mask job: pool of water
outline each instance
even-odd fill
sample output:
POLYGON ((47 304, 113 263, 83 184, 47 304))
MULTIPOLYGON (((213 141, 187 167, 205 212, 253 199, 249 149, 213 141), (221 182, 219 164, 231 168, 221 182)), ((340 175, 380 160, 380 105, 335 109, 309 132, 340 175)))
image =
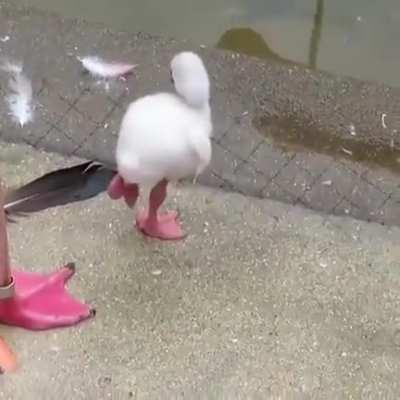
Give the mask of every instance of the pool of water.
POLYGON ((142 31, 180 38, 188 38, 200 44, 230 48, 261 57, 271 57, 303 63, 322 70, 326 70, 363 79, 379 81, 395 86, 400 86, 400 0, 200 0, 170 0, 166 1, 154 0, 139 1, 135 0, 13 0, 17 3, 31 5, 56 12, 65 16, 78 16, 91 21, 102 22, 115 29, 135 32, 142 31))

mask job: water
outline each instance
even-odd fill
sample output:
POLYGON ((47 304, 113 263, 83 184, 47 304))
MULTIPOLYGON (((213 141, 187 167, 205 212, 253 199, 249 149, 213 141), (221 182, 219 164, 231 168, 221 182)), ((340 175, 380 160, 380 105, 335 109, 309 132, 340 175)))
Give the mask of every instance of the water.
POLYGON ((135 0, 13 0, 17 3, 31 5, 72 17, 78 16, 91 21, 102 22, 115 29, 135 32, 140 31, 180 38, 189 38, 200 44, 230 48, 261 57, 272 57, 306 64, 317 68, 363 79, 379 81, 395 86, 400 86, 400 0, 200 0, 170 0, 166 1, 154 0, 139 1, 135 0))
POLYGON ((317 129, 304 129, 302 124, 290 118, 276 118, 262 117, 254 119, 253 123, 260 133, 272 139, 273 143, 284 151, 289 153, 296 152, 305 152, 310 151, 316 153, 332 156, 336 159, 346 159, 366 164, 373 168, 377 166, 385 168, 397 174, 400 174, 400 155, 398 149, 388 144, 382 144, 378 146, 365 141, 356 140, 351 134, 346 138, 333 135, 329 132, 324 132, 317 129))

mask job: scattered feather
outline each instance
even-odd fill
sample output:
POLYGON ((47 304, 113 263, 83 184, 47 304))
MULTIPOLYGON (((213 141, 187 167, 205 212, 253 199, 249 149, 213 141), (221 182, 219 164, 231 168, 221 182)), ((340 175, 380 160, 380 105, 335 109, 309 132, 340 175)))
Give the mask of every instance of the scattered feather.
POLYGON ((355 126, 352 124, 350 126, 350 133, 352 136, 356 136, 355 126))
POLYGON ((322 185, 327 186, 331 186, 332 184, 332 180, 325 180, 327 181, 323 181, 322 184, 322 185))
POLYGON ((8 35, 4 35, 6 36, 0 37, 0 41, 4 43, 9 41, 10 40, 10 36, 8 35))
POLYGON ((385 119, 387 115, 388 114, 382 113, 381 118, 381 123, 383 128, 386 129, 387 127, 385 121, 385 119))
POLYGON ((25 75, 23 72, 23 67, 22 63, 12 62, 7 60, 0 67, 3 70, 11 74, 9 82, 9 86, 12 92, 12 93, 5 97, 9 107, 10 113, 19 124, 22 127, 33 119, 32 101, 33 93, 31 82, 25 75))
POLYGON ((23 67, 22 63, 12 62, 7 60, 6 59, 0 67, 0 68, 6 72, 11 73, 18 74, 22 73, 23 69, 23 67))
POLYGON ((107 62, 100 58, 95 56, 87 56, 89 57, 79 58, 78 59, 82 64, 85 69, 90 72, 93 76, 97 77, 108 78, 115 78, 119 76, 123 76, 135 68, 138 65, 132 64, 127 64, 114 62, 112 63, 107 62))
POLYGON ((9 189, 6 194, 4 207, 8 220, 12 219, 16 216, 21 216, 70 203, 82 201, 96 196, 106 190, 108 184, 115 172, 104 167, 100 164, 90 161, 69 167, 52 171, 18 188, 9 189))
POLYGON ((6 97, 11 113, 14 118, 20 125, 22 127, 33 119, 32 98, 33 91, 32 90, 32 86, 30 80, 21 72, 17 73, 14 73, 10 79, 9 83, 10 89, 14 92, 6 97))
POLYGON ((325 268, 329 265, 325 262, 321 261, 319 264, 322 268, 325 268))
POLYGON ((349 150, 342 147, 342 151, 346 154, 352 156, 353 154, 353 152, 349 150))

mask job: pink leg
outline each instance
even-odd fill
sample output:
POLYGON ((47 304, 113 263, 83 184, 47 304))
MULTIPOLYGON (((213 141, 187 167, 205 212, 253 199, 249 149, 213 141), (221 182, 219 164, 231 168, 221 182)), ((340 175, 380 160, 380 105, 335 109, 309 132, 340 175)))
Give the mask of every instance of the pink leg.
POLYGON ((12 325, 34 330, 39 330, 73 325, 95 314, 87 305, 80 302, 69 294, 65 286, 67 282, 73 275, 75 270, 74 265, 70 264, 60 270, 48 275, 39 274, 10 270, 9 261, 6 223, 4 213, 2 192, 0 186, 0 247, 1 251, 0 262, 0 323, 12 325), (15 290, 9 290, 13 282, 15 290))
POLYGON ((181 239, 185 236, 177 219, 177 212, 170 212, 159 215, 158 210, 166 198, 168 181, 162 180, 151 190, 149 202, 149 209, 141 213, 137 218, 137 226, 143 233, 151 237, 167 240, 176 240, 181 239))
POLYGON ((110 183, 107 192, 111 199, 115 200, 119 199, 123 197, 128 207, 133 208, 136 202, 139 195, 139 190, 138 185, 134 184, 129 184, 125 183, 121 176, 118 174, 116 174, 110 183))
POLYGON ((108 187, 107 192, 110 198, 114 200, 121 199, 119 198, 123 197, 124 191, 124 184, 123 180, 120 176, 119 174, 116 174, 111 181, 108 187))
POLYGON ((73 276, 75 269, 74 264, 70 264, 48 275, 18 271, 13 269, 12 274, 15 284, 15 295, 11 298, 0 301, 0 322, 5 324, 17 326, 32 330, 42 330, 60 327, 72 326, 84 320, 94 316, 95 312, 86 305, 77 300, 67 291, 66 286, 69 279, 73 276))

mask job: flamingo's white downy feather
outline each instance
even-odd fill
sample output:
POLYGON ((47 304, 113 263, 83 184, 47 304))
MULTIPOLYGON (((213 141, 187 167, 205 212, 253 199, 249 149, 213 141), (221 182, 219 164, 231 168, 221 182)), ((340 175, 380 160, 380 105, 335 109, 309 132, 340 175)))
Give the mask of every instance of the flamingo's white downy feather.
POLYGON ((31 82, 24 74, 22 64, 16 63, 12 63, 7 61, 0 67, 4 70, 10 73, 11 75, 9 82, 9 86, 12 92, 6 97, 10 110, 11 114, 14 118, 22 127, 33 119, 33 113, 32 102, 33 92, 31 82))
POLYGON ((13 73, 15 74, 22 73, 23 69, 23 67, 22 63, 12 62, 8 60, 7 60, 5 61, 4 61, 0 68, 5 71, 9 73, 13 73))
POLYGON ((90 72, 93 76, 101 78, 115 78, 126 74, 134 69, 138 65, 134 64, 129 64, 113 62, 107 62, 99 57, 95 56, 88 56, 80 59, 78 56, 78 59, 82 64, 85 69, 90 72))
POLYGON ((173 59, 171 66, 174 81, 178 94, 158 93, 140 98, 130 104, 122 121, 116 151, 116 158, 119 174, 128 182, 149 185, 153 185, 165 178, 171 181, 176 181, 186 177, 193 176, 197 177, 209 164, 211 157, 211 142, 212 126, 209 102, 209 82, 208 75, 200 58, 192 53, 181 53, 173 59))

